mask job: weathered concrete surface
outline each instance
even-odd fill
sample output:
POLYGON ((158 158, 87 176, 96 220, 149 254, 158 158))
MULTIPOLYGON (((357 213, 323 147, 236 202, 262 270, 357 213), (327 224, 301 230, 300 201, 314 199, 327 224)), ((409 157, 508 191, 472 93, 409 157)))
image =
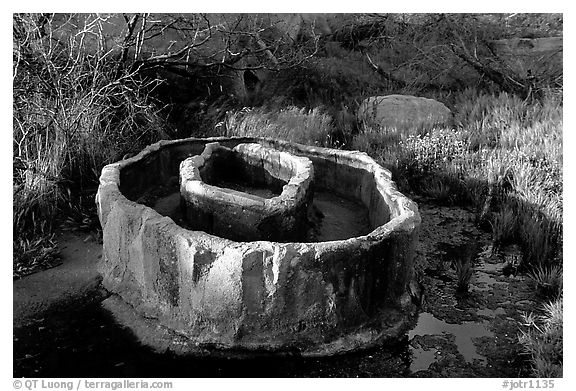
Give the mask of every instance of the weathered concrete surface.
MULTIPOLYGON (((191 139, 155 143, 133 158, 106 166, 102 172, 97 202, 104 240, 103 257, 100 267, 105 288, 117 295, 141 317, 151 319, 170 333, 146 340, 166 340, 168 334, 176 334, 190 342, 184 350, 191 351, 207 347, 275 351, 295 351, 305 355, 332 354, 366 347, 396 336, 407 327, 407 320, 415 308, 410 292, 413 275, 414 246, 420 221, 417 205, 398 192, 389 172, 378 165, 364 153, 317 148, 273 140, 253 138, 191 139), (313 162, 316 175, 315 186, 361 200, 369 209, 373 231, 367 235, 351 239, 319 243, 237 242, 200 232, 187 230, 152 209, 130 200, 178 173, 180 162, 188 157, 200 154, 206 143, 214 141, 232 148, 239 143, 255 143, 309 158, 313 162)), ((165 346, 151 341, 156 346, 165 346)))
POLYGON ((393 130, 395 129, 405 131, 417 132, 421 129, 430 129, 436 126, 451 126, 453 119, 452 112, 442 103, 432 99, 425 98, 406 95, 390 95, 365 98, 358 109, 357 116, 359 121, 363 121, 368 125, 376 128, 380 127, 393 130))
POLYGON ((307 158, 299 157, 255 144, 240 144, 232 149, 223 147, 216 143, 209 143, 201 154, 184 160, 180 165, 180 190, 188 221, 191 229, 203 231, 238 241, 270 240, 286 242, 303 240, 306 234, 308 209, 311 205, 313 172, 312 162, 307 158), (279 196, 268 199, 247 193, 211 185, 220 178, 235 176, 253 185, 271 187, 279 183, 285 183, 279 196))

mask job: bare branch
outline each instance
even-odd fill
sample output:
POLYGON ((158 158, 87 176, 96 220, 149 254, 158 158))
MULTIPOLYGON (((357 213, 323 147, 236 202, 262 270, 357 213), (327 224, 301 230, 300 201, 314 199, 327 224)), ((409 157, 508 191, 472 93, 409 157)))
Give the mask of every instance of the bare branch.
POLYGON ((398 84, 403 87, 407 87, 407 83, 395 77, 390 73, 384 70, 378 65, 374 63, 368 54, 368 53, 364 52, 364 54, 372 68, 379 74, 388 80, 398 84))
POLYGON ((127 30, 123 40, 122 51, 119 63, 116 72, 117 77, 122 70, 123 66, 127 59, 130 46, 130 42, 132 39, 133 33, 139 18, 139 14, 135 14, 129 19, 124 13, 123 16, 127 24, 127 30))

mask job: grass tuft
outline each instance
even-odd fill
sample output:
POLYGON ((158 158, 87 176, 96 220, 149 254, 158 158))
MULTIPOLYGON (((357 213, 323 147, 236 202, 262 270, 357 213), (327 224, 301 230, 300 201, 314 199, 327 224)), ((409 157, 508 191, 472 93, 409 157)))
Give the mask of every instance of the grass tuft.
POLYGON ((563 301, 561 297, 553 301, 545 304, 543 310, 543 315, 537 317, 531 313, 523 316, 523 326, 518 337, 520 344, 523 345, 525 353, 529 355, 531 360, 533 372, 536 377, 551 378, 563 377, 563 301))
POLYGON ((291 106, 286 108, 268 112, 264 109, 251 109, 247 108, 229 115, 225 121, 224 136, 251 136, 275 138, 303 144, 325 146, 332 146, 332 118, 317 108, 310 110, 291 106))
POLYGON ((557 265, 551 266, 537 266, 533 268, 533 270, 528 273, 528 276, 532 281, 540 295, 544 297, 551 298, 557 297, 562 294, 563 282, 563 270, 561 266, 557 265))
POLYGON ((492 220, 490 223, 492 228, 493 242, 497 245, 504 245, 513 242, 516 236, 517 220, 516 213, 513 206, 506 202, 499 211, 493 214, 492 220))
POLYGON ((459 293, 467 293, 469 289, 470 282, 474 272, 471 260, 468 259, 460 262, 454 262, 454 266, 456 273, 456 283, 457 281, 456 290, 459 293))

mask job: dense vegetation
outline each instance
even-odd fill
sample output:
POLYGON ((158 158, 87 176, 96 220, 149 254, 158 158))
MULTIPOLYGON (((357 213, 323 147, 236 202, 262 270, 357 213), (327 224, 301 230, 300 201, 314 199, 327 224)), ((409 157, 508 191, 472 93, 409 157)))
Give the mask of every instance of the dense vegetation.
POLYGON ((13 184, 14 276, 18 277, 57 262, 54 231, 63 224, 86 230, 99 229, 93 202, 101 167, 162 138, 217 135, 258 135, 281 138, 302 143, 365 151, 391 170, 402 191, 423 194, 445 204, 475 207, 479 224, 492 231, 494 245, 520 244, 523 256, 510 268, 530 275, 549 302, 542 322, 529 317, 521 341, 534 359, 536 375, 545 377, 557 375, 563 359, 556 349, 544 349, 551 339, 561 349, 562 323, 562 74, 550 69, 529 76, 516 73, 499 59, 490 46, 492 40, 515 37, 542 37, 562 34, 562 15, 342 15, 331 18, 331 32, 320 34, 314 24, 303 26, 297 35, 286 33, 264 16, 174 16, 128 15, 114 19, 98 16, 30 15, 13 16, 13 184), (363 97, 395 93, 431 97, 444 103, 454 112, 456 126, 448 128, 396 129, 375 128, 357 120, 354 113, 363 97), (234 86, 234 77, 243 73, 242 94, 234 86), (177 36, 174 48, 164 43, 177 36))

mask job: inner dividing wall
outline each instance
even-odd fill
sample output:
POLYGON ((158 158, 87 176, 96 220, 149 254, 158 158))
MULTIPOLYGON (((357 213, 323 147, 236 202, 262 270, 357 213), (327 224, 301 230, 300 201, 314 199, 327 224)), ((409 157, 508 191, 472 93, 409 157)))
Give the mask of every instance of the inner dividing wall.
POLYGON ((241 144, 232 150, 215 143, 207 146, 199 159, 187 160, 180 169, 182 205, 186 218, 191 229, 205 232, 236 241, 257 241, 262 240, 283 242, 306 241, 307 223, 307 212, 310 205, 311 195, 309 186, 313 173, 310 161, 289 154, 255 144, 241 144), (193 168, 198 170, 200 177, 188 178, 189 172, 193 168))
POLYGON ((291 177, 290 172, 283 170, 274 170, 273 165, 269 161, 260 158, 256 158, 238 151, 226 148, 218 148, 212 151, 212 157, 206 160, 203 166, 199 169, 201 177, 204 183, 215 186, 228 188, 257 195, 265 198, 269 198, 282 194, 283 186, 287 184, 291 177))

